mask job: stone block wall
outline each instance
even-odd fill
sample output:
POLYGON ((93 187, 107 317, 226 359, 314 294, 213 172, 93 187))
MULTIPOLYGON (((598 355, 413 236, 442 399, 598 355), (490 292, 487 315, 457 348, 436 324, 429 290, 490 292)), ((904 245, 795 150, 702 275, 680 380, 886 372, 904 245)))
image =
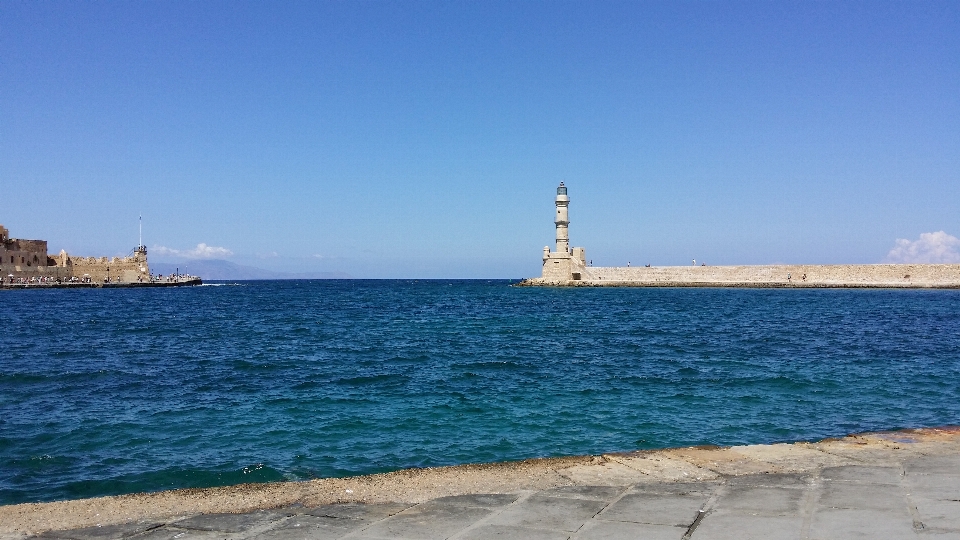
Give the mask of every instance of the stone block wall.
POLYGON ((94 282, 101 283, 106 281, 113 282, 136 282, 141 280, 145 281, 149 279, 149 269, 145 254, 141 255, 135 252, 134 256, 122 257, 72 257, 61 251, 60 256, 56 258, 57 268, 61 270, 65 277, 88 278, 94 282))
POLYGON ((615 286, 706 286, 839 287, 960 287, 960 264, 870 264, 866 265, 776 265, 754 266, 683 266, 661 267, 582 267, 581 281, 549 279, 545 276, 539 280, 531 280, 531 284, 615 286))
POLYGON ((573 247, 570 253, 558 252, 551 252, 545 247, 541 279, 552 282, 559 282, 571 280, 579 280, 584 279, 586 265, 584 248, 580 247, 573 247))
POLYGON ((29 240, 4 238, 0 245, 0 271, 5 276, 9 274, 18 274, 22 272, 33 274, 41 271, 48 265, 47 248, 47 242, 42 240, 29 240))
POLYGON ((571 274, 571 258, 569 254, 553 252, 543 259, 542 278, 549 281, 566 281, 572 279, 571 274))

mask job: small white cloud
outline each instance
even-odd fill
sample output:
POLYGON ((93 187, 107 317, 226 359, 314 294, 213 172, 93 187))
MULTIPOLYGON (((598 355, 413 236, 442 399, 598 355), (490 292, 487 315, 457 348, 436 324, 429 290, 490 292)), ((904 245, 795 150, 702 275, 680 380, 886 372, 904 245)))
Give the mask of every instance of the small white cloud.
POLYGON ((200 243, 193 249, 185 252, 185 256, 193 258, 209 258, 228 257, 234 254, 233 252, 227 248, 214 246, 209 246, 204 243, 200 243))
POLYGON ((153 255, 168 256, 177 256, 181 254, 180 250, 170 248, 163 246, 155 246, 150 249, 149 253, 153 255))
POLYGON ((904 239, 897 239, 894 248, 887 254, 886 261, 894 263, 960 263, 960 239, 942 231, 927 233, 922 233, 918 240, 912 241, 904 239))
POLYGON ((150 253, 155 255, 166 256, 178 256, 190 258, 202 259, 226 257, 233 255, 232 251, 224 247, 210 246, 204 243, 199 243, 195 248, 187 250, 181 250, 159 246, 155 246, 151 248, 150 253))
POLYGON ((261 259, 275 258, 279 257, 279 254, 275 251, 271 252, 265 253, 258 253, 256 256, 261 259))

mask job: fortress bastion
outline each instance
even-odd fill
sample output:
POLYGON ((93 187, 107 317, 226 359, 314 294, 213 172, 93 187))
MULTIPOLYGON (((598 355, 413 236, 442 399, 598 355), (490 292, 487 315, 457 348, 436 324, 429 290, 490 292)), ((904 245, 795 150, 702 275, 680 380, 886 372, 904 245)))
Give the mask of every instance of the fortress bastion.
POLYGON ((48 255, 47 240, 29 240, 10 238, 8 229, 0 225, 0 277, 5 283, 21 279, 42 278, 54 281, 69 281, 74 278, 95 283, 137 283, 150 281, 150 275, 146 247, 141 245, 134 249, 130 256, 122 257, 82 257, 72 256, 62 249, 58 255, 52 257, 48 255))

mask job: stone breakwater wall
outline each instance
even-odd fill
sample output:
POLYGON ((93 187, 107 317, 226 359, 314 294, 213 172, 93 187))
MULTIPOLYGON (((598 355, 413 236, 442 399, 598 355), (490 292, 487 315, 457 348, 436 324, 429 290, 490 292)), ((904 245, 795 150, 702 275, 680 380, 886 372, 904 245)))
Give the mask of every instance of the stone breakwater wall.
POLYGON ((655 267, 585 267, 580 273, 580 278, 566 281, 535 278, 522 281, 520 286, 626 286, 649 287, 758 287, 781 288, 960 288, 960 264, 872 264, 868 265, 775 265, 753 266, 677 266, 655 267))

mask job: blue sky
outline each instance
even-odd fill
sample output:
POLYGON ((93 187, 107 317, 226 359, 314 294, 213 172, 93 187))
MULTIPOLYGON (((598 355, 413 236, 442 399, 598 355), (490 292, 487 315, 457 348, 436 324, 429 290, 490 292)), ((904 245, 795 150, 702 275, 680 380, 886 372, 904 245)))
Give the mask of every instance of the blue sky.
POLYGON ((553 244, 553 194, 561 179, 570 187, 571 241, 598 265, 679 264, 854 263, 882 262, 905 242, 945 241, 948 259, 957 254, 960 222, 960 4, 953 2, 95 2, 0 2, 0 221, 17 237, 48 239, 51 250, 98 256, 127 253, 137 242, 137 217, 143 214, 145 242, 154 260, 207 256, 284 271, 342 271, 356 277, 525 277, 539 275, 541 247, 553 244))

